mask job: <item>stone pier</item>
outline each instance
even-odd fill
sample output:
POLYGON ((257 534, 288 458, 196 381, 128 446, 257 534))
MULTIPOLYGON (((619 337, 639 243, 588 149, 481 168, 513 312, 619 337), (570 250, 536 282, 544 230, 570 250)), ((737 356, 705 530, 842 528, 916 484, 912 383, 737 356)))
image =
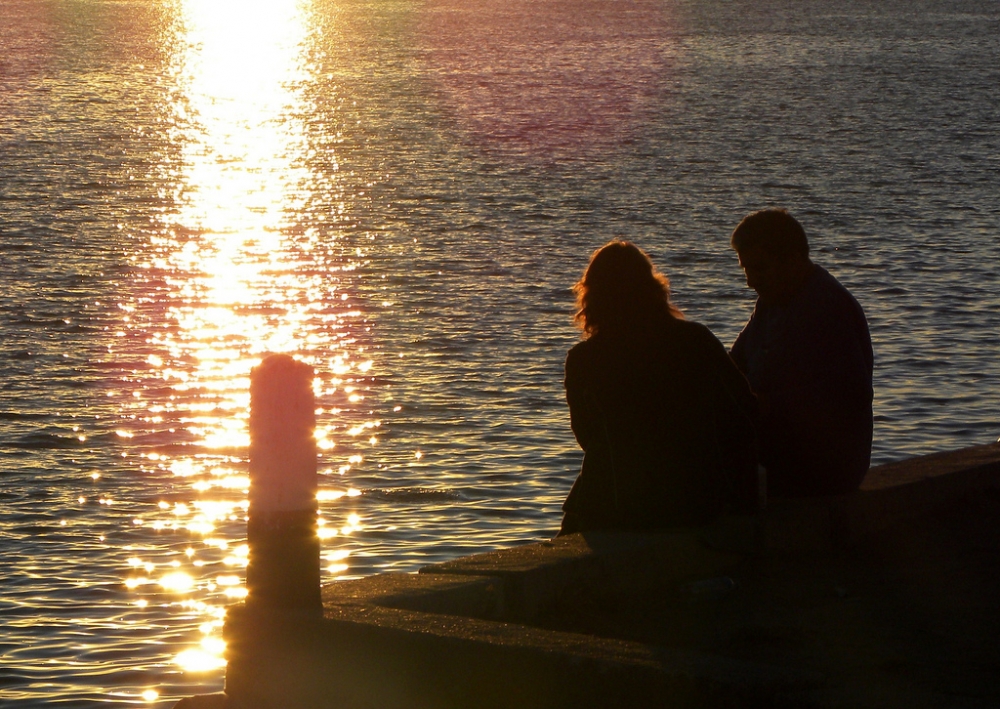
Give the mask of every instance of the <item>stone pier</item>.
POLYGON ((354 709, 689 707, 996 707, 1000 699, 1000 444, 920 457, 873 468, 859 493, 821 500, 773 501, 759 518, 727 518, 704 529, 648 534, 580 534, 427 566, 415 574, 385 574, 323 587, 321 616, 294 610, 243 605, 231 608, 224 628, 229 650, 225 701, 245 709, 354 709))

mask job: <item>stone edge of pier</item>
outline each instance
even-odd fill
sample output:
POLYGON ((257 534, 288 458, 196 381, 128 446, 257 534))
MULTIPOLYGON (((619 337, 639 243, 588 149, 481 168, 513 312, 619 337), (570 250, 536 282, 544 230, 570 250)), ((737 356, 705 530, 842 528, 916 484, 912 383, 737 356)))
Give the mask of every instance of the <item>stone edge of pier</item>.
POLYGON ((226 624, 229 659, 225 697, 231 704, 248 709, 316 707, 402 709, 441 707, 561 707, 648 706, 669 700, 671 706, 814 706, 810 698, 824 681, 815 673, 644 644, 533 627, 532 622, 570 590, 589 587, 659 587, 718 576, 745 557, 759 555, 808 554, 856 544, 865 537, 969 494, 1000 486, 1000 443, 913 458, 872 468, 860 492, 835 498, 773 501, 761 516, 724 519, 703 529, 652 534, 588 533, 466 557, 421 568, 418 574, 391 573, 331 584, 323 589, 323 614, 250 611, 244 605, 231 608, 226 624))

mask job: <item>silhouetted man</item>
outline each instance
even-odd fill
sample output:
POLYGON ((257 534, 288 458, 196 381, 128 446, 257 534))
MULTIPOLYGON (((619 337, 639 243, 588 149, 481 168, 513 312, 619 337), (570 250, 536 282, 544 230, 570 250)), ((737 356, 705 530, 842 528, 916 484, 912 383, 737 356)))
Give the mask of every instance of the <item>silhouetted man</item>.
POLYGON ((810 260, 808 242, 803 228, 785 209, 765 209, 746 216, 733 232, 731 241, 746 275, 747 284, 759 295, 753 314, 732 347, 731 356, 756 393, 760 407, 759 458, 767 470, 768 492, 776 496, 812 496, 844 493, 857 489, 869 467, 873 429, 872 406, 873 351, 866 319, 859 303, 833 276, 810 260))

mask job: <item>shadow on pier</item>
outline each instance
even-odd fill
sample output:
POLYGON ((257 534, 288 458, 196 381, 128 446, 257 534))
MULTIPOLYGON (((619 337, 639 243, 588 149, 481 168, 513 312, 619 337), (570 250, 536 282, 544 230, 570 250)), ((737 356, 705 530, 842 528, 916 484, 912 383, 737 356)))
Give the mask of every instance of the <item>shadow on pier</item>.
POLYGON ((838 498, 776 501, 759 517, 728 518, 702 529, 653 534, 581 534, 423 567, 418 574, 387 574, 325 586, 321 609, 279 610, 244 605, 231 609, 226 625, 229 658, 226 692, 210 701, 243 708, 374 707, 381 709, 529 707, 983 707, 1000 705, 1000 612, 1000 443, 873 467, 859 492, 838 498))

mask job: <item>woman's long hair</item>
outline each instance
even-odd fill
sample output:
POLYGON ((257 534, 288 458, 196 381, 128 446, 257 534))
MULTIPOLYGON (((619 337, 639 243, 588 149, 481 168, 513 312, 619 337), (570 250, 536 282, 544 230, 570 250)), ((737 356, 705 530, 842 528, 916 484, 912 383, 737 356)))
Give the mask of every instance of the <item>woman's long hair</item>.
POLYGON ((628 241, 613 240, 594 253, 582 278, 573 288, 576 295, 577 309, 574 319, 588 337, 600 332, 628 333, 640 332, 666 319, 683 319, 682 313, 670 301, 669 280, 656 270, 646 253, 628 241))

